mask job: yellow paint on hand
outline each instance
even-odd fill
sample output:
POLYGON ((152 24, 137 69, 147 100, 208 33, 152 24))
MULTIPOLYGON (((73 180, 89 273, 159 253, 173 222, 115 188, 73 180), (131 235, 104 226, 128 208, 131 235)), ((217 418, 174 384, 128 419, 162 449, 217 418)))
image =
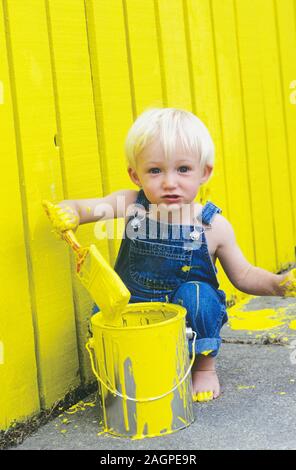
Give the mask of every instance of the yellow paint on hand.
POLYGON ((45 211, 47 214, 51 222, 56 233, 60 236, 64 232, 70 230, 76 230, 79 224, 79 217, 78 212, 71 207, 66 205, 62 206, 54 204, 49 201, 45 200, 42 203, 45 211))
POLYGON ((296 268, 295 268, 291 270, 286 277, 279 285, 285 287, 285 290, 284 297, 296 297, 296 268))

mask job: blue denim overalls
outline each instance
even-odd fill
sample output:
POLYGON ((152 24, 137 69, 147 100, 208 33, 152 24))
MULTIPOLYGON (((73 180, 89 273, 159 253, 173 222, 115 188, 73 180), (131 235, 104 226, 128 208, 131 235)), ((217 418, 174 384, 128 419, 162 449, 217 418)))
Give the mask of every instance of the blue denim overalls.
MULTIPOLYGON (((224 292, 220 290, 216 275, 217 271, 210 256, 204 231, 210 228, 210 223, 216 213, 221 213, 220 209, 211 202, 207 202, 197 218, 199 225, 194 226, 170 224, 151 219, 147 216, 139 218, 136 211, 128 220, 116 262, 114 268, 131 293, 130 303, 156 301, 173 303, 183 305, 187 310, 186 322, 197 334, 195 350, 197 355, 209 351, 211 356, 216 356, 221 343, 220 331, 227 318, 224 292), (202 227, 201 223, 207 227, 202 227)), ((149 202, 142 189, 140 190, 135 204, 142 208, 142 214, 149 210, 149 202)), ((192 354, 192 341, 189 341, 189 350, 192 354)), ((99 310, 94 306, 93 314, 99 310)))

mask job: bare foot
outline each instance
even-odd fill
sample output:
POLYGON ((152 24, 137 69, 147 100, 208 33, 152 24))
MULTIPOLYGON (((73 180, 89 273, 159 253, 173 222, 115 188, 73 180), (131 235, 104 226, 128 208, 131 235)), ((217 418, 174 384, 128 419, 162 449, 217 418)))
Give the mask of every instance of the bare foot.
POLYGON ((216 373, 215 366, 215 359, 210 356, 199 355, 195 361, 192 370, 193 399, 195 401, 208 401, 217 398, 220 394, 220 386, 218 378, 216 373))

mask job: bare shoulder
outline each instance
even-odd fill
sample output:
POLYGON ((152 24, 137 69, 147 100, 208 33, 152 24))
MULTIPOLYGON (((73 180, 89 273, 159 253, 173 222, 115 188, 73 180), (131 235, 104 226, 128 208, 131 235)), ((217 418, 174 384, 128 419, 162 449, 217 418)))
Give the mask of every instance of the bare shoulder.
POLYGON ((222 238, 226 236, 229 236, 232 231, 233 233, 233 229, 231 224, 226 217, 218 213, 214 216, 214 217, 211 223, 211 225, 213 229, 213 231, 218 232, 221 237, 222 238))
POLYGON ((218 213, 214 217, 211 223, 211 230, 206 231, 206 235, 208 242, 210 250, 214 257, 219 257, 219 253, 224 245, 232 240, 234 236, 232 227, 229 221, 225 217, 218 213))
POLYGON ((220 214, 216 214, 212 222, 212 229, 213 237, 216 249, 216 255, 219 256, 219 253, 223 250, 225 246, 235 244, 235 236, 233 228, 231 223, 225 217, 220 214))

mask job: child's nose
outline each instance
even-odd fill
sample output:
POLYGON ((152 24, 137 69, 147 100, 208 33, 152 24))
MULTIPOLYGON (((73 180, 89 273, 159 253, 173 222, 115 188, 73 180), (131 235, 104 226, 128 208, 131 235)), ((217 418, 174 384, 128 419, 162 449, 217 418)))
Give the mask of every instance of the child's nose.
POLYGON ((172 174, 165 174, 164 176, 163 185, 164 189, 175 188, 176 186, 176 179, 174 175, 172 174))

